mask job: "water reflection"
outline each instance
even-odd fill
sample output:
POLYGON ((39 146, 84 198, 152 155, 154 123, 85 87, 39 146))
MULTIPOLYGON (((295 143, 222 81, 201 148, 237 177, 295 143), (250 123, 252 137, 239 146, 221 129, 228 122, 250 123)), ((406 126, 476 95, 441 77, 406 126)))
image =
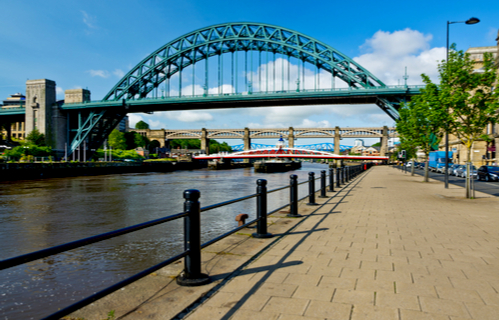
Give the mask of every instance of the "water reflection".
MULTIPOLYGON (((308 171, 326 170, 326 165, 304 163, 303 168, 293 172, 269 174, 254 173, 252 168, 214 171, 204 170, 83 177, 58 178, 42 180, 6 182, 0 185, 0 259, 11 257, 181 212, 183 207, 182 191, 193 188, 200 190, 202 207, 255 193, 257 179, 268 179, 268 190, 289 184, 289 174, 297 174, 300 181, 305 181, 308 171)), ((91 245, 0 272, 0 314, 6 319, 37 319, 118 281, 158 263, 183 250, 183 221, 178 220, 91 245)), ((202 241, 206 241, 237 226, 236 215, 246 213, 255 218, 255 198, 243 202, 202 213, 202 241)), ((268 199, 269 210, 276 208, 288 201, 288 190, 273 193, 268 199)), ((299 188, 299 196, 305 196, 307 189, 307 183, 299 188)))

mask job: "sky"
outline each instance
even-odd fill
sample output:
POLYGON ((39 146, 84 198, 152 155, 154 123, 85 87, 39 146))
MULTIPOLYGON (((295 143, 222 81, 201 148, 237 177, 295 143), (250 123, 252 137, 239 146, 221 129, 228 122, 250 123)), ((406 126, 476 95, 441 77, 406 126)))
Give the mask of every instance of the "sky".
MULTIPOLYGON (((416 2, 386 1, 318 1, 308 2, 293 0, 253 1, 151 0, 93 1, 66 0, 62 1, 0 0, 0 101, 17 92, 25 93, 25 82, 29 79, 50 79, 56 82, 58 99, 64 99, 64 89, 89 88, 93 100, 100 100, 131 69, 155 50, 175 39, 197 29, 228 22, 253 22, 270 24, 294 30, 325 43, 351 58, 388 85, 404 84, 405 67, 408 75, 408 84, 422 84, 420 74, 425 73, 438 83, 437 64, 446 57, 446 21, 464 21, 475 16, 482 21, 474 26, 462 23, 450 24, 450 43, 456 43, 458 49, 466 51, 469 47, 495 46, 499 25, 499 4, 497 0, 487 0, 472 6, 470 1, 433 1, 423 0, 416 2)), ((248 128, 305 127, 369 127, 394 126, 394 121, 375 105, 354 105, 281 107, 165 112, 129 114, 130 127, 140 120, 146 121, 152 129, 248 128)), ((330 139, 299 139, 295 145, 334 141, 330 139)), ((306 72, 306 85, 312 85, 314 77, 312 72, 306 72)), ((182 82, 183 92, 192 90, 190 81, 182 82)), ((232 90, 229 77, 225 77, 224 90, 232 90)), ((265 70, 266 62, 252 70, 256 76, 258 68, 265 70)), ((242 144, 240 140, 225 140, 231 145, 242 144)), ((211 83, 210 92, 218 92, 217 84, 211 83)), ((256 143, 274 144, 273 140, 257 140, 256 143)), ((369 145, 379 141, 367 138, 365 144, 369 145)), ((353 141, 346 140, 342 144, 352 145, 353 141)), ((196 93, 202 89, 197 85, 196 93)))

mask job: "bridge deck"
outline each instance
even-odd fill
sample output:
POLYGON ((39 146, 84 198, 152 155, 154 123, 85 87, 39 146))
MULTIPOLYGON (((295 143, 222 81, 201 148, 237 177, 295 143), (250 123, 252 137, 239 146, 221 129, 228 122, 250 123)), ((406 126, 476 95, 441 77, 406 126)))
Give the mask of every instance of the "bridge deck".
POLYGON ((245 93, 237 93, 215 94, 175 97, 143 98, 145 99, 118 101, 96 101, 84 103, 65 104, 61 107, 66 110, 97 108, 119 107, 125 104, 129 112, 142 112, 202 109, 239 108, 273 106, 289 106, 322 104, 326 105, 333 104, 373 104, 377 102, 378 97, 401 95, 400 96, 418 94, 421 86, 388 86, 368 89, 343 88, 341 89, 327 89, 292 91, 262 92, 255 92, 251 94, 245 93))

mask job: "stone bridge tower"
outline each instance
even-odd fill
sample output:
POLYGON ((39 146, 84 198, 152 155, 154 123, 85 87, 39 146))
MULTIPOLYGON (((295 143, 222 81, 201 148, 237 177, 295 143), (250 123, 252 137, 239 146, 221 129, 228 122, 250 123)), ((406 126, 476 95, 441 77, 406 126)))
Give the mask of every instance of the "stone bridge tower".
POLYGON ((37 80, 28 80, 26 83, 26 105, 25 126, 26 136, 36 128, 40 133, 44 134, 49 145, 52 145, 51 141, 52 139, 52 108, 56 103, 56 85, 55 81, 44 79, 37 80))

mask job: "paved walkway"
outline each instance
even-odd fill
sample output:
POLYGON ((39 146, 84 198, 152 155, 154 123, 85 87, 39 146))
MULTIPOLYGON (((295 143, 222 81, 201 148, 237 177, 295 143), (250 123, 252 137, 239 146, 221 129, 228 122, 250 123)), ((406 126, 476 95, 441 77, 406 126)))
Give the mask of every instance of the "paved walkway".
MULTIPOLYGON (((318 199, 321 205, 286 235, 277 240, 265 239, 276 242, 237 275, 221 287, 187 316, 188 320, 203 319, 288 319, 381 319, 386 320, 429 319, 498 319, 498 199, 478 192, 475 200, 464 199, 464 188, 452 186, 447 190, 438 182, 422 183, 422 177, 402 173, 390 167, 375 167, 357 178, 329 199, 318 199)), ((314 209, 302 205, 301 209, 310 211, 314 209)))

